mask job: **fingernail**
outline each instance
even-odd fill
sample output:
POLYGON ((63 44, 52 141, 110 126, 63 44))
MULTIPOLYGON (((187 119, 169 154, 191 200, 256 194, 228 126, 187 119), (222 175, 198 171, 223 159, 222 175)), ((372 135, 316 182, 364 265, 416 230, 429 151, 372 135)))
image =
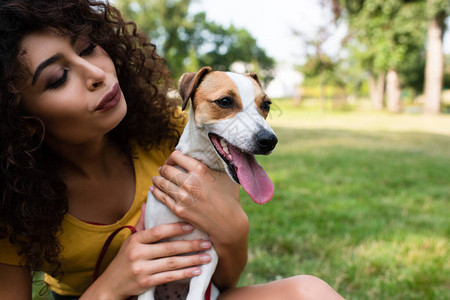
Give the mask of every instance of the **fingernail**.
POLYGON ((201 274, 202 273, 200 269, 195 269, 197 270, 192 271, 192 274, 195 276, 197 276, 201 274))
POLYGON ((200 256, 200 260, 203 262, 207 262, 211 260, 211 259, 210 255, 206 254, 204 254, 200 256))
POLYGON ((154 186, 150 186, 149 190, 151 191, 149 192, 153 192, 154 188, 154 186))
POLYGON ((159 167, 158 170, 159 174, 160 172, 162 168, 163 167, 159 167))
POLYGON ((211 248, 212 245, 211 242, 207 241, 203 242, 200 244, 200 247, 204 249, 208 249, 211 248))
POLYGON ((193 226, 189 224, 185 224, 184 226, 183 224, 183 230, 188 231, 194 230, 193 229, 194 227, 193 226))

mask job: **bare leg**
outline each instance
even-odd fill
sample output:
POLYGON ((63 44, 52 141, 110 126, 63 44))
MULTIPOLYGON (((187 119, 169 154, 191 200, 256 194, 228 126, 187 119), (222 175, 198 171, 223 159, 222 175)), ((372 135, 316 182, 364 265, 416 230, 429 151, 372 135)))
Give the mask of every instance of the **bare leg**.
POLYGON ((344 299, 326 283, 322 280, 316 277, 307 275, 301 275, 292 277, 264 284, 245 287, 234 288, 227 291, 220 295, 219 300, 240 300, 244 299, 249 300, 271 300, 275 299, 292 300, 324 300, 333 299, 340 300, 344 299))

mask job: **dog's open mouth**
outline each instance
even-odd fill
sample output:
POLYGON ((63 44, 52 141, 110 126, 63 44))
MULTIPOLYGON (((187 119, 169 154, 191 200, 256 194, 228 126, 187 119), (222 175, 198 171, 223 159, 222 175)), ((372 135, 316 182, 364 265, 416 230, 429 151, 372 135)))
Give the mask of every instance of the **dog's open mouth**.
POLYGON ((266 203, 272 198, 274 190, 273 184, 263 168, 258 164, 253 154, 244 152, 229 143, 221 137, 215 134, 209 133, 209 137, 214 147, 219 155, 227 164, 229 173, 233 180, 241 185, 255 203, 262 204, 266 203))

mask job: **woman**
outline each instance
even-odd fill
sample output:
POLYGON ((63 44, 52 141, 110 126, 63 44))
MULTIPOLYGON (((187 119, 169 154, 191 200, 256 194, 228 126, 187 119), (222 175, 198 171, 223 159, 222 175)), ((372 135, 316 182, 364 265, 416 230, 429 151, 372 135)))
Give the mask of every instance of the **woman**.
POLYGON ((191 231, 193 227, 186 223, 159 226, 151 230, 143 230, 141 211, 149 187, 153 185, 153 193, 161 201, 178 201, 177 192, 183 188, 170 181, 179 171, 172 166, 179 165, 200 179, 202 192, 199 202, 191 207, 178 209, 175 213, 209 234, 220 257, 212 282, 222 291, 221 299, 322 299, 339 297, 326 283, 312 276, 299 276, 259 286, 234 288, 247 261, 248 220, 239 203, 238 187, 226 176, 209 170, 201 163, 176 151, 170 154, 177 140, 184 118, 177 110, 177 102, 165 96, 171 83, 166 65, 143 35, 136 33, 135 23, 125 23, 117 10, 103 1, 75 0, 3 0, 0 4, 0 191, 0 299, 30 299, 32 273, 42 269, 46 274, 46 281, 56 299, 72 296, 82 299, 122 299, 139 294, 153 286, 199 275, 199 265, 208 263, 211 258, 207 254, 179 255, 209 249, 211 243, 202 241, 155 242, 191 231), (135 226, 138 232, 134 234, 120 229, 135 226), (112 243, 102 253, 102 248, 109 237, 112 243), (173 193, 166 190, 169 185, 178 189, 173 193))

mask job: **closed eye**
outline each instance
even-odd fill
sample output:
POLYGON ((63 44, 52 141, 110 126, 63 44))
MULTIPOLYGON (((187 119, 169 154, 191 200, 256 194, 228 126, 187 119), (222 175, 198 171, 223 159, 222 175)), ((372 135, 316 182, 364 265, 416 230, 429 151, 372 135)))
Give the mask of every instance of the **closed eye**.
POLYGON ((56 79, 55 81, 51 81, 47 84, 45 89, 47 90, 51 90, 55 89, 64 84, 67 78, 68 72, 68 70, 66 69, 64 69, 62 76, 56 79))
POLYGON ((79 56, 85 56, 90 55, 97 46, 96 44, 92 43, 90 43, 89 46, 82 50, 79 54, 79 56))

